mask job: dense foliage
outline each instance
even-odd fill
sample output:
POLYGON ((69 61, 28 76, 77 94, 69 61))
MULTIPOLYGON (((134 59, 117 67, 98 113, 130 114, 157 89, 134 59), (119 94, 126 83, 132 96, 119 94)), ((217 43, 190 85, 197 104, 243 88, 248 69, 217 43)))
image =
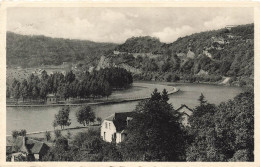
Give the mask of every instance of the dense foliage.
POLYGON ((190 126, 189 132, 191 137, 189 146, 187 150, 187 155, 186 160, 189 161, 254 161, 254 95, 252 89, 236 96, 234 99, 227 102, 224 102, 217 106, 210 104, 205 101, 195 108, 193 114, 190 118, 190 126))
POLYGON ((120 68, 107 68, 91 73, 87 72, 78 77, 71 71, 65 74, 65 76, 61 73, 55 73, 50 75, 49 76, 45 70, 41 73, 40 77, 36 75, 32 74, 26 79, 20 81, 14 78, 14 79, 11 85, 7 85, 7 98, 12 97, 18 100, 19 98, 26 99, 37 99, 39 98, 45 100, 48 94, 51 93, 58 95, 62 98, 67 99, 71 97, 73 98, 100 97, 107 97, 112 94, 112 89, 126 88, 130 86, 133 82, 132 75, 124 69, 120 68))
POLYGON ((57 124, 58 125, 62 128, 60 129, 64 129, 64 126, 69 126, 71 124, 69 116, 70 110, 71 109, 67 106, 63 107, 61 107, 58 113, 59 114, 55 114, 55 120, 54 120, 57 124))
POLYGON ((85 125, 83 126, 89 125, 90 122, 94 122, 95 120, 95 114, 92 110, 90 106, 86 105, 82 106, 78 109, 80 110, 77 110, 76 115, 77 120, 79 123, 85 125))
POLYGON ((123 44, 118 46, 117 49, 123 54, 117 58, 122 59, 121 57, 128 57, 126 63, 138 69, 142 69, 142 73, 134 75, 134 79, 170 81, 176 81, 175 77, 167 77, 170 76, 176 76, 185 81, 193 82, 197 81, 206 82, 214 82, 219 81, 223 78, 221 76, 233 77, 231 81, 240 85, 253 85, 252 81, 254 74, 254 27, 253 23, 248 25, 244 25, 231 28, 231 30, 223 29, 198 33, 177 39, 175 42, 167 44, 161 42, 150 37, 134 37, 129 39, 123 44), (138 56, 130 59, 132 53, 151 53, 144 56, 138 56), (202 69, 205 73, 203 74, 199 73, 202 69), (147 49, 149 45, 151 49, 147 49), (126 56, 126 52, 130 55, 126 56))
POLYGON ((156 89, 149 100, 142 102, 140 102, 136 109, 138 113, 129 124, 127 129, 128 133, 126 140, 121 143, 120 148, 124 161, 181 161, 185 160, 185 133, 181 127, 181 125, 179 122, 179 115, 177 111, 173 110, 172 105, 166 102, 169 100, 166 90, 162 96, 156 89))
POLYGON ((125 43, 116 47, 115 50, 119 50, 120 52, 135 53, 158 53, 158 51, 161 47, 162 44, 158 38, 156 38, 148 36, 143 36, 145 37, 133 37, 126 40, 125 43))
POLYGON ((115 144, 111 143, 107 143, 103 141, 100 137, 100 135, 99 131, 92 129, 90 129, 86 132, 81 132, 74 136, 71 142, 71 144, 68 144, 68 139, 62 136, 56 137, 54 145, 51 149, 43 158, 44 161, 122 161, 120 153, 117 149, 115 144))
POLYGON ((36 67, 43 64, 46 65, 59 65, 65 62, 75 62, 82 61, 87 62, 95 62, 102 54, 108 50, 112 50, 116 45, 111 43, 97 43, 90 41, 75 40, 67 39, 53 38, 42 36, 29 36, 16 34, 11 32, 7 32, 6 43, 7 48, 6 49, 7 61, 7 65, 15 65, 25 67, 36 67))

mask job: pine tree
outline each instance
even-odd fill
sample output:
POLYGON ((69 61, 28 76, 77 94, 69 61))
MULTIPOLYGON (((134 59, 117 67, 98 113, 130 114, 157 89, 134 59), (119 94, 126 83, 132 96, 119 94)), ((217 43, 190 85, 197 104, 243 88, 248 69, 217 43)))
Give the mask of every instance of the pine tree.
POLYGON ((161 97, 162 99, 162 101, 167 102, 169 100, 168 93, 166 90, 167 89, 163 89, 161 97))
POLYGON ((161 95, 159 91, 158 93, 158 89, 156 87, 151 95, 151 99, 149 100, 153 101, 157 101, 161 99, 161 95))

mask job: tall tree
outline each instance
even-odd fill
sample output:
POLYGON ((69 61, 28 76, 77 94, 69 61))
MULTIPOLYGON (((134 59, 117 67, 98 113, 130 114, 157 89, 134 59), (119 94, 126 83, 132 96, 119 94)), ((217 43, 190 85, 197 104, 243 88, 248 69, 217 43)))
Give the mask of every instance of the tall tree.
POLYGON ((92 110, 90 106, 86 105, 85 105, 81 107, 80 108, 76 113, 76 117, 78 122, 84 126, 88 125, 90 122, 94 122, 95 118, 95 114, 92 110))
POLYGON ((64 106, 66 107, 62 107, 59 111, 58 114, 55 114, 55 120, 57 123, 61 128, 62 129, 64 129, 64 126, 69 126, 71 124, 69 116, 70 110, 71 109, 67 106, 64 106))
POLYGON ((123 160, 130 161, 183 161, 185 158, 185 134, 179 122, 178 114, 173 108, 170 104, 162 100, 160 93, 156 89, 149 100, 140 102, 139 107, 138 109, 140 112, 134 116, 133 120, 129 124, 127 130, 128 132, 126 140, 121 143, 120 150, 123 156, 123 160))
POLYGON ((21 94, 20 93, 20 82, 18 82, 14 88, 13 95, 13 96, 16 100, 18 103, 18 99, 19 99, 21 94))

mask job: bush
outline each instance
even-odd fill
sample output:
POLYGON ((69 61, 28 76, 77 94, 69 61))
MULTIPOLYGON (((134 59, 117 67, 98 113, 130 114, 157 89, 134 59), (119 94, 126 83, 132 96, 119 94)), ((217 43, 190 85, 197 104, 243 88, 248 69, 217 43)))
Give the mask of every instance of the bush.
POLYGON ((15 131, 12 131, 12 136, 15 140, 19 135, 19 132, 17 130, 13 130, 15 131))
POLYGON ((61 137, 62 136, 61 131, 62 130, 55 130, 54 133, 56 139, 61 137))

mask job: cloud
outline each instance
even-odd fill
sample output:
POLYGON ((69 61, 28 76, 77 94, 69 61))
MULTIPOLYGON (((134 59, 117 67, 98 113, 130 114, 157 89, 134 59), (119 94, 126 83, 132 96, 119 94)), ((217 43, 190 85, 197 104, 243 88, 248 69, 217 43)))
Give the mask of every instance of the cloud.
POLYGON ((133 36, 143 36, 148 35, 158 37, 163 42, 172 42, 178 38, 184 36, 194 33, 209 30, 222 28, 229 24, 245 24, 253 22, 253 12, 252 8, 172 8, 167 8, 8 8, 7 19, 7 30, 12 31, 16 33, 28 35, 43 35, 53 37, 76 39, 84 39, 99 42, 108 42, 121 43, 133 36))
POLYGON ((159 38, 162 42, 164 42, 168 43, 172 42, 176 40, 180 37, 183 36, 190 34, 195 31, 194 30, 192 27, 185 25, 184 26, 177 28, 173 28, 167 27, 162 30, 163 31, 158 32, 154 32, 152 35, 159 38))
POLYGON ((224 26, 229 25, 236 24, 234 23, 237 22, 228 16, 217 16, 212 19, 212 20, 204 22, 205 29, 209 30, 221 28, 226 27, 224 26))

